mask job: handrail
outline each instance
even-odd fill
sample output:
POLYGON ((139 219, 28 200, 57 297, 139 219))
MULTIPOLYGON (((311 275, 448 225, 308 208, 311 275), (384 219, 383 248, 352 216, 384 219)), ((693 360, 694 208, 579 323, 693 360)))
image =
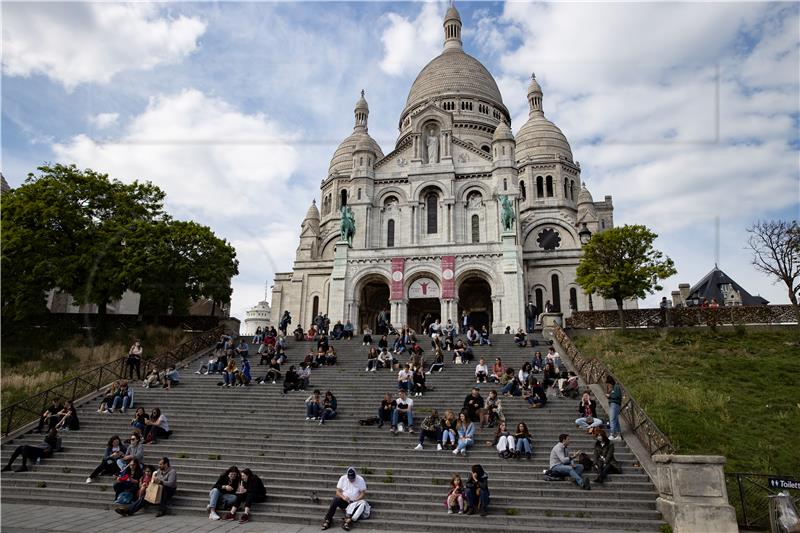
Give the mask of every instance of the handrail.
MULTIPOLYGON (((659 454, 675 454, 677 449, 670 440, 658 427, 629 393, 622 383, 615 377, 615 381, 621 386, 624 401, 620 410, 620 414, 628 423, 639 440, 646 448, 650 455, 659 454)), ((606 376, 613 375, 605 364, 595 357, 589 359, 577 348, 563 329, 557 325, 553 325, 553 335, 566 352, 566 356, 570 358, 580 377, 588 384, 604 384, 606 376)))
MULTIPOLYGON (((626 309, 621 312, 626 327, 633 328, 656 327, 707 326, 711 327, 727 325, 735 326, 752 324, 781 325, 798 324, 798 319, 793 305, 773 305, 705 307, 674 307, 666 309, 656 308, 648 308, 626 309)), ((619 310, 593 310, 591 311, 574 311, 566 321, 566 327, 576 329, 617 328, 621 327, 619 310)))
MULTIPOLYGON (((48 406, 48 402, 54 397, 61 398, 76 399, 101 390, 114 380, 124 378, 126 355, 115 360, 73 377, 57 385, 28 397, 2 409, 0 416, 2 420, 3 437, 37 419, 48 406)), ((155 365, 160 368, 180 361, 213 344, 224 331, 224 326, 220 325, 210 330, 194 336, 159 356, 141 360, 148 365, 155 365)))

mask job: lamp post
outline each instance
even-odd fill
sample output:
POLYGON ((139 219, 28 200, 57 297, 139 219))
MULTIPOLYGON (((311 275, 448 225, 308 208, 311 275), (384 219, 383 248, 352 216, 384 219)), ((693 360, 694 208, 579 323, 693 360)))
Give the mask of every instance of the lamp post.
MULTIPOLYGON (((582 246, 587 245, 591 239, 592 233, 588 228, 586 223, 584 222, 581 229, 578 233, 579 238, 582 246)), ((589 311, 593 311, 593 305, 592 294, 589 292, 588 297, 589 311)))

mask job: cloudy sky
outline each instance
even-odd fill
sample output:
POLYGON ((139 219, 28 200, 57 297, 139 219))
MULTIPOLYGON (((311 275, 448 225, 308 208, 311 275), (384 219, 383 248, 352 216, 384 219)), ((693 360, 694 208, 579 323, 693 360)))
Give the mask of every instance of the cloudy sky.
MULTIPOLYGON (((176 217, 206 224, 237 247, 241 273, 234 281, 232 313, 243 319, 245 310, 261 299, 275 272, 291 270, 301 222, 339 142, 353 130, 353 107, 363 87, 370 106, 370 132, 387 154, 394 146, 400 113, 416 73, 442 49, 444 3, 378 2, 338 3, 177 3, 155 4, 2 2, 2 173, 13 187, 44 162, 76 163, 124 180, 149 179, 167 191, 168 210, 176 217)), ((749 290, 777 303, 788 302, 784 289, 753 271, 746 247, 746 227, 759 218, 797 218, 800 207, 800 3, 509 3, 459 2, 466 51, 481 60, 496 78, 517 132, 527 117, 526 88, 532 71, 543 86, 545 114, 564 130, 595 200, 613 194, 616 223, 644 223, 661 235, 656 245, 675 260, 679 272, 666 286, 697 282, 715 263, 715 217, 720 217, 720 266, 749 290)))

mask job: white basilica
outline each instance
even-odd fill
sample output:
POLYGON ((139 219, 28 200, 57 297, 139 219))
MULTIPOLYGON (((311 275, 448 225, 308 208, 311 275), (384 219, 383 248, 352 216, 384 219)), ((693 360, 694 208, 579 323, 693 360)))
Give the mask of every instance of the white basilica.
MULTIPOLYGON (((327 313, 332 322, 351 320, 358 332, 367 324, 375 331, 378 312, 388 308, 393 325, 407 324, 418 330, 425 316, 456 322, 465 311, 476 326, 487 324, 494 333, 525 326, 524 307, 529 299, 542 311, 547 302, 564 314, 589 308, 590 300, 574 281, 581 252, 581 240, 614 224, 611 196, 598 203, 581 183, 580 168, 563 133, 544 114, 542 88, 533 76, 528 91, 529 117, 515 138, 510 128, 510 116, 494 78, 480 62, 463 51, 461 37, 462 22, 456 7, 450 7, 444 19, 444 51, 423 68, 411 87, 399 123, 399 136, 394 149, 386 155, 368 132, 368 107, 363 92, 355 107, 355 123, 352 134, 341 142, 331 160, 328 175, 321 184, 321 211, 313 201, 302 224, 293 272, 276 273, 271 306, 279 316, 286 309, 306 330, 318 313, 327 313), (351 235, 347 225, 351 219, 355 228, 351 235)), ((595 296, 594 309, 616 308, 595 296)))

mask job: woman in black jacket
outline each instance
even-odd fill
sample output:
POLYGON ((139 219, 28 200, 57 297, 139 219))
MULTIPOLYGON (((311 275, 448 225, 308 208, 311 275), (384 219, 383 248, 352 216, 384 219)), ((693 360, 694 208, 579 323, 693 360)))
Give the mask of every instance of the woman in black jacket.
POLYGON ((261 479, 248 468, 241 471, 241 486, 244 490, 237 490, 237 500, 225 520, 234 520, 238 506, 244 504, 244 512, 238 523, 245 523, 249 521, 252 503, 262 503, 266 501, 266 489, 261 479))
POLYGON ((467 514, 473 514, 480 508, 480 516, 486 516, 488 513, 489 500, 490 496, 488 485, 488 476, 481 465, 477 464, 472 466, 470 474, 466 483, 466 495, 469 507, 467 514))
POLYGON ((594 462, 598 472, 598 476, 595 480, 596 483, 603 483, 609 474, 620 474, 621 470, 619 465, 614 456, 614 444, 610 440, 604 430, 599 430, 594 449, 594 462))
POLYGON ((61 412, 59 413, 60 419, 56 426, 56 430, 65 430, 76 431, 80 429, 80 425, 77 412, 72 401, 71 400, 67 400, 61 412))
POLYGON ((236 493, 240 483, 240 474, 239 470, 236 466, 232 466, 221 474, 211 490, 209 494, 209 502, 207 509, 209 512, 209 518, 213 520, 219 520, 220 517, 215 510, 221 497, 223 506, 235 506, 238 500, 236 493))
POLYGON ((55 452, 62 451, 61 443, 61 439, 58 435, 57 430, 54 428, 50 430, 41 443, 34 445, 21 445, 16 448, 9 459, 8 463, 2 468, 2 471, 10 471, 13 464, 20 455, 22 456, 22 465, 14 471, 16 472, 24 472, 28 470, 27 465, 27 460, 36 461, 45 457, 50 457, 55 452))
POLYGON ((283 393, 285 394, 291 390, 299 390, 302 384, 302 382, 299 377, 293 364, 286 373, 284 377, 283 388, 283 393))

